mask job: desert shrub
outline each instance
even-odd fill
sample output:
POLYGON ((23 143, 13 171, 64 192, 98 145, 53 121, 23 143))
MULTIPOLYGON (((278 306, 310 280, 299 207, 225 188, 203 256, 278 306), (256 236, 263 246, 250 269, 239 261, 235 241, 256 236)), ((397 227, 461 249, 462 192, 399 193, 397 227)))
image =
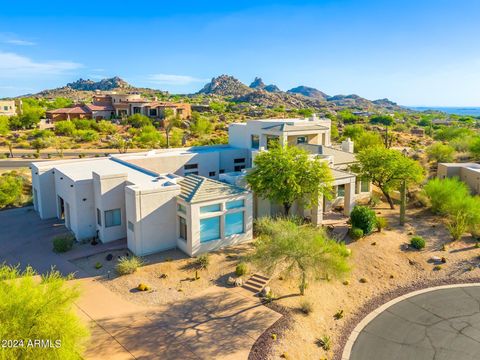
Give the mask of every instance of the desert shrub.
POLYGON ((354 227, 353 226, 350 230, 350 235, 353 239, 357 240, 363 237, 364 235, 364 233, 362 229, 354 227))
POLYGON ((440 179, 436 178, 431 180, 424 186, 423 191, 429 201, 432 212, 439 214, 446 214, 448 205, 455 199, 465 198, 470 196, 470 192, 466 184, 455 178, 450 178, 440 179))
POLYGON ((202 269, 207 269, 210 263, 210 260, 208 252, 199 256, 195 259, 195 264, 197 268, 202 269))
POLYGON ((365 278, 360 278, 359 281, 360 283, 364 283, 363 284, 368 282, 369 281, 365 278))
POLYGON ((62 235, 56 236, 53 240, 53 250, 58 253, 61 253, 66 252, 72 249, 74 242, 74 238, 73 236, 69 234, 64 234, 66 235, 62 235))
POLYGON ((99 132, 103 134, 108 134, 112 135, 116 133, 117 132, 117 128, 114 124, 109 121, 105 120, 102 120, 97 123, 92 124, 92 128, 99 132))
POLYGON ((236 267, 235 272, 237 276, 242 276, 248 273, 248 267, 246 263, 242 262, 240 262, 236 267))
POLYGON ((381 232, 384 229, 388 226, 388 220, 386 218, 382 217, 377 217, 376 220, 376 226, 377 230, 381 232))
POLYGON ((455 150, 452 146, 444 144, 437 142, 427 147, 426 151, 429 161, 442 162, 453 162, 455 155, 455 150))
POLYGON ((147 126, 152 125, 152 123, 150 119, 146 116, 141 114, 134 114, 127 118, 125 122, 126 122, 126 124, 130 125, 135 128, 141 128, 147 126))
POLYGON ((339 310, 334 314, 334 318, 337 320, 339 320, 343 318, 344 316, 344 311, 345 310, 341 309, 339 310))
POLYGON ((24 178, 14 171, 10 171, 0 175, 0 209, 7 206, 18 205, 21 203, 22 197, 22 193, 25 182, 24 178))
POLYGON ((98 262, 95 264, 95 269, 97 269, 97 270, 102 268, 103 267, 102 263, 98 262))
POLYGON ((358 228, 362 230, 364 235, 367 235, 371 233, 375 227, 377 222, 375 212, 368 207, 364 206, 355 206, 350 215, 350 219, 352 228, 358 228))
POLYGON ((73 135, 74 135, 75 141, 80 142, 87 142, 96 141, 100 138, 97 132, 93 130, 76 130, 73 135))
POLYGON ((308 315, 313 312, 313 305, 310 301, 306 300, 304 300, 300 302, 300 311, 305 314, 308 315))
POLYGON ((373 193, 370 199, 368 204, 372 207, 375 207, 381 203, 381 200, 379 196, 374 194, 373 193))
POLYGON ((317 346, 321 347, 323 350, 328 351, 330 350, 331 346, 331 340, 329 336, 325 335, 315 341, 317 345, 317 346))
POLYGON ((413 236, 410 241, 410 246, 418 250, 420 250, 424 248, 426 244, 425 240, 420 236, 413 236))
POLYGON ((445 205, 445 210, 447 214, 447 228, 454 241, 457 240, 468 230, 473 234, 477 233, 480 222, 480 197, 465 196, 467 197, 453 199, 445 205))
POLYGON ((142 266, 144 262, 141 258, 134 256, 130 257, 122 256, 118 261, 118 262, 115 268, 117 273, 120 275, 124 275, 131 274, 137 271, 138 268, 142 266))
POLYGON ((143 283, 140 283, 137 287, 138 290, 141 291, 147 291, 151 289, 150 286, 147 285, 143 283))
POLYGON ((82 119, 73 119, 71 121, 77 130, 90 130, 95 123, 95 121, 94 120, 82 119))
POLYGON ((434 139, 442 141, 449 141, 455 139, 467 137, 474 135, 474 131, 471 129, 459 127, 455 127, 451 126, 452 127, 442 127, 436 131, 434 135, 434 139))

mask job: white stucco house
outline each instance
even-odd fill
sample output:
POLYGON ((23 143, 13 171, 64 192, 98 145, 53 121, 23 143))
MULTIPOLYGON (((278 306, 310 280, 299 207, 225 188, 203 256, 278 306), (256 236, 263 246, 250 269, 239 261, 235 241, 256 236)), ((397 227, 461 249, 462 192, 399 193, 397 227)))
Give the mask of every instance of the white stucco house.
POLYGON ((229 144, 225 145, 153 150, 148 152, 112 155, 106 158, 100 158, 35 162, 31 164, 34 207, 42 219, 53 218, 64 219, 66 227, 80 240, 96 237, 103 243, 126 238, 129 250, 140 256, 177 247, 192 256, 225 246, 251 240, 253 218, 275 215, 281 211, 281 206, 255 196, 245 186, 244 176, 253 163, 254 158, 259 151, 267 151, 271 142, 301 146, 313 156, 326 160, 332 170, 337 197, 331 201, 320 199, 318 206, 312 209, 305 209, 295 206, 291 210, 310 218, 314 224, 321 225, 324 212, 337 205, 343 203, 345 214, 349 214, 356 198, 370 194, 370 186, 368 182, 357 181, 355 175, 348 172, 348 165, 355 162, 352 141, 346 141, 338 148, 331 145, 330 138, 331 120, 314 118, 307 119, 274 119, 256 120, 229 125, 229 144))

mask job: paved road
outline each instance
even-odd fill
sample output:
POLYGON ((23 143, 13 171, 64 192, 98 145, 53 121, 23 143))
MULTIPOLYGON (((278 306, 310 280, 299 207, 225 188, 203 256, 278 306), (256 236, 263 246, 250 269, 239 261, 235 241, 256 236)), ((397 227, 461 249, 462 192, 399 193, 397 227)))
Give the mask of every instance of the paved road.
POLYGON ((480 285, 471 287, 461 287, 436 290, 411 297, 393 305, 376 317, 362 330, 353 346, 350 360, 480 360, 480 285))

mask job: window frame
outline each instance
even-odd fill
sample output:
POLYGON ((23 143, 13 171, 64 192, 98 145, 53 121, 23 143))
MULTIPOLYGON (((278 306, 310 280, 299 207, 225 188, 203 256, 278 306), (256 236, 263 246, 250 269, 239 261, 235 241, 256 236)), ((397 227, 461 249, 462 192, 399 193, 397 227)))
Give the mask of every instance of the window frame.
POLYGON ((115 209, 105 210, 104 213, 105 228, 109 228, 112 227, 121 226, 122 222, 122 215, 120 207, 115 209), (112 221, 114 220, 113 214, 117 211, 119 212, 119 223, 114 223, 112 222, 112 224, 108 225, 109 222, 107 220, 107 213, 112 213, 112 221))

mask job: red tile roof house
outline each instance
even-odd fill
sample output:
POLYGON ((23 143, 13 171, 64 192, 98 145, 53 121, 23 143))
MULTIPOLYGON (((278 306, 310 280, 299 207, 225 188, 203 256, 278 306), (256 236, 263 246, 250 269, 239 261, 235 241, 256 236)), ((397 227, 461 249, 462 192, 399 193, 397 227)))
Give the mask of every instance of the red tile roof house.
POLYGON ((184 119, 190 118, 191 114, 191 108, 189 104, 152 101, 142 98, 137 94, 112 94, 110 95, 94 95, 92 104, 77 104, 71 107, 47 111, 46 118, 53 122, 63 120, 69 120, 77 118, 85 118, 98 120, 129 116, 133 114, 138 113, 151 117, 161 119, 165 109, 172 109, 174 113, 184 119))

